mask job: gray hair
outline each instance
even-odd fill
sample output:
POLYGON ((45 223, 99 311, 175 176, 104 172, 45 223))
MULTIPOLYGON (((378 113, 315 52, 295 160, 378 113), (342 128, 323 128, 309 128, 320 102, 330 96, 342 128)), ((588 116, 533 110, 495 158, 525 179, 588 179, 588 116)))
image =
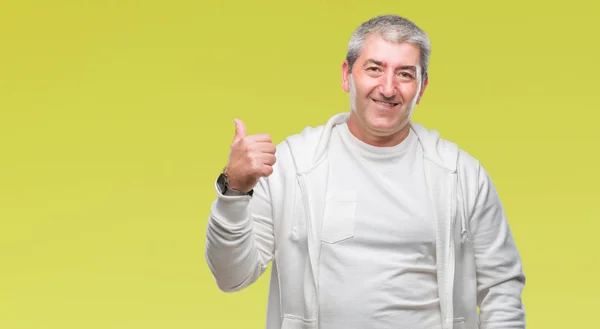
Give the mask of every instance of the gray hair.
POLYGON ((398 43, 407 42, 419 47, 420 53, 421 82, 423 82, 428 73, 429 58, 431 51, 430 41, 426 33, 411 21, 405 18, 394 15, 381 15, 373 18, 361 24, 354 32, 349 42, 346 58, 348 62, 348 72, 351 73, 353 67, 362 50, 365 40, 371 35, 375 34, 380 36, 386 41, 398 43))

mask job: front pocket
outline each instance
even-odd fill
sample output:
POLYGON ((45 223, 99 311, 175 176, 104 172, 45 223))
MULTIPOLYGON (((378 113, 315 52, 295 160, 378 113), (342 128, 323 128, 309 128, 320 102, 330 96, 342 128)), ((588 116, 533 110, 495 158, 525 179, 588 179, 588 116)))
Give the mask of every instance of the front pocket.
POLYGON ((355 210, 356 206, 357 192, 352 190, 346 190, 344 191, 338 191, 329 195, 326 200, 323 222, 322 241, 329 243, 336 243, 345 240, 354 236, 355 218, 355 210))
POLYGON ((316 320, 307 320, 297 316, 289 315, 285 315, 282 324, 281 329, 315 329, 316 327, 316 320))
POLYGON ((453 329, 465 329, 465 319, 464 317, 460 317, 458 318, 454 318, 453 321, 453 329))

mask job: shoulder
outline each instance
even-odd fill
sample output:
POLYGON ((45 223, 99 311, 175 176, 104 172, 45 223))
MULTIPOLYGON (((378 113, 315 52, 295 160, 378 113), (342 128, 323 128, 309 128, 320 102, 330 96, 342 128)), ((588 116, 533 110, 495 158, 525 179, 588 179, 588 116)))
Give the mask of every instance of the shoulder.
POLYGON ((478 175, 480 171, 481 165, 480 161, 474 156, 468 152, 463 149, 459 147, 458 150, 458 169, 465 173, 468 173, 474 175, 478 175))
POLYGON ((324 126, 307 126, 300 131, 294 134, 289 135, 276 145, 277 147, 277 152, 282 154, 285 153, 296 153, 302 150, 307 150, 315 149, 319 142, 322 133, 324 129, 324 126))
POLYGON ((418 137, 426 157, 431 161, 452 172, 460 172, 471 175, 476 173, 480 164, 478 160, 455 142, 445 138, 436 130, 428 128, 419 123, 411 122, 411 127, 418 137))
POLYGON ((313 149, 323 142, 328 140, 329 135, 336 125, 346 121, 349 116, 349 112, 341 112, 343 113, 338 113, 328 118, 327 121, 322 124, 314 126, 306 126, 299 132, 287 137, 282 143, 285 143, 295 145, 302 145, 311 149, 313 149))
POLYGON ((294 143, 302 143, 308 145, 313 145, 318 143, 319 137, 322 133, 325 127, 323 124, 318 126, 307 126, 297 133, 290 135, 285 138, 284 142, 290 141, 294 143))

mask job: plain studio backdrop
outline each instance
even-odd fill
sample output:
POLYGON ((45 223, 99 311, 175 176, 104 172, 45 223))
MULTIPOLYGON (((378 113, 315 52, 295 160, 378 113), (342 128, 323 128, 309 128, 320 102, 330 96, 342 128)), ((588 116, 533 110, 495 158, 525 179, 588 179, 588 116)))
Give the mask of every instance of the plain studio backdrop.
POLYGON ((213 183, 225 163, 234 132, 233 117, 245 121, 249 133, 270 133, 276 143, 307 126, 323 124, 332 114, 348 110, 348 95, 341 92, 340 71, 350 34, 361 22, 379 14, 399 14, 417 22, 432 38, 430 84, 413 118, 455 142, 482 162, 497 185, 522 256, 528 281, 524 295, 529 329, 591 328, 597 316, 600 271, 598 267, 598 201, 600 197, 597 152, 599 49, 594 37, 600 26, 594 2, 578 0, 561 2, 509 0, 496 3, 475 1, 432 2, 406 1, 253 1, 217 2, 184 0, 158 1, 3 1, 0 5, 0 329, 189 328, 264 328, 269 271, 254 285, 234 295, 219 292, 204 260, 205 229, 210 205, 215 197, 213 183))

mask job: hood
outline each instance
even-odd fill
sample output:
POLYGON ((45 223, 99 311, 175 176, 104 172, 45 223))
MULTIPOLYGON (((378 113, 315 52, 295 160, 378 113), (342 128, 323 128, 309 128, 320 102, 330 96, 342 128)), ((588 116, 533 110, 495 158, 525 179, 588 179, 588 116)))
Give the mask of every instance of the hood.
MULTIPOLYGON (((288 137, 285 141, 289 146, 298 176, 302 176, 309 173, 321 163, 326 158, 327 148, 333 127, 344 122, 349 118, 350 112, 345 112, 336 114, 329 119, 326 124, 315 127, 307 127, 301 133, 288 137)), ((424 151, 424 156, 427 160, 436 165, 446 172, 453 174, 458 174, 458 160, 460 151, 456 144, 440 137, 439 132, 428 129, 422 125, 411 121, 410 125, 417 136, 424 151)), ((467 213, 464 202, 458 209, 461 227, 461 243, 468 241, 467 226, 467 213)), ((460 179, 457 179, 458 184, 457 188, 459 193, 464 196, 463 186, 460 179)))
MULTIPOLYGON (((309 172, 326 158, 327 148, 333 127, 342 123, 346 122, 351 112, 337 113, 333 116, 323 125, 315 127, 307 127, 301 133, 288 137, 286 141, 290 148, 296 167, 298 174, 305 174, 309 172)), ((441 138, 439 132, 429 129, 418 123, 410 122, 411 127, 416 134, 423 148, 425 156, 428 160, 434 163, 449 172, 456 173, 457 169, 458 153, 458 149, 457 145, 441 138)))

